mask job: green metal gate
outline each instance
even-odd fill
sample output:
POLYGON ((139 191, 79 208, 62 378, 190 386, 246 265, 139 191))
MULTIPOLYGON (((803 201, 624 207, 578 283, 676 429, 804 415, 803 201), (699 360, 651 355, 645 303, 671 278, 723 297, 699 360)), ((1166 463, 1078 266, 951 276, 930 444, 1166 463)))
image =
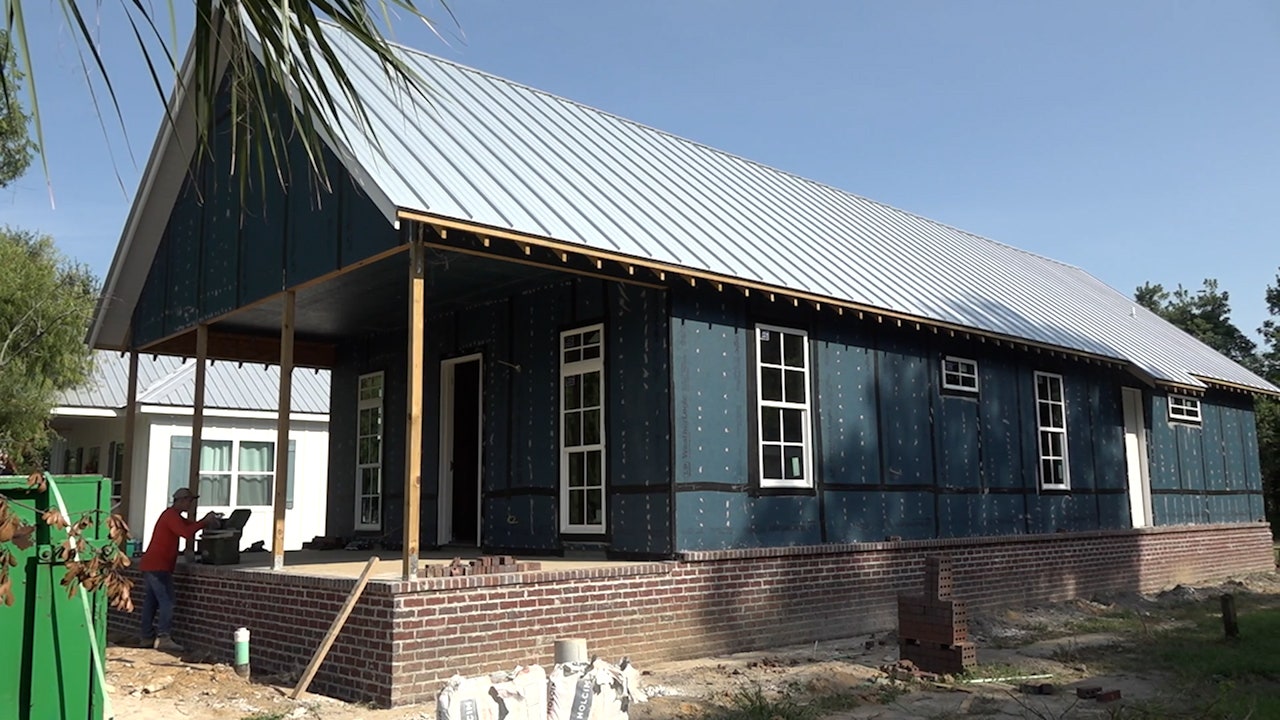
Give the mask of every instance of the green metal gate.
POLYGON ((43 491, 28 487, 26 476, 0 476, 0 492, 10 500, 9 506, 26 524, 35 525, 34 546, 24 550, 6 542, 5 548, 14 554, 17 564, 9 569, 15 603, 10 608, 0 602, 0 705, 0 717, 27 720, 103 720, 106 700, 99 678, 105 651, 106 602, 104 590, 87 593, 80 587, 72 598, 64 585, 67 530, 47 526, 38 515, 58 505, 54 488, 60 491, 70 522, 75 523, 87 512, 92 513, 95 522, 80 534, 86 543, 81 558, 91 553, 110 554, 105 512, 110 506, 110 483, 100 476, 47 476, 55 482, 43 491))

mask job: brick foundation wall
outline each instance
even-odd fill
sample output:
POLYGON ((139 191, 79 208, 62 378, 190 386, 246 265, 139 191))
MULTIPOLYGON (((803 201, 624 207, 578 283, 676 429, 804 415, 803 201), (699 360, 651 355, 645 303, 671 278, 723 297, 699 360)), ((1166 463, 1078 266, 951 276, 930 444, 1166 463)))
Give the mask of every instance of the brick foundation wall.
MULTIPOLYGON (((894 628, 898 593, 920 593, 926 555, 944 553, 953 557, 955 596, 975 611, 1113 592, 1151 592, 1180 583, 1206 582, 1275 568, 1269 527, 1252 523, 1100 532, 687 553, 678 561, 580 570, 371 582, 312 685, 315 692, 395 706, 432 700, 442 680, 456 672, 472 676, 531 662, 550 665, 554 638, 584 637, 591 653, 616 660, 625 654, 641 664, 855 635, 894 628)), ((242 625, 252 629, 254 673, 301 670, 355 581, 311 578, 197 565, 178 578, 179 607, 174 636, 182 643, 206 646, 230 659, 232 630, 242 625)), ((136 618, 112 614, 113 629, 136 628, 136 618)))

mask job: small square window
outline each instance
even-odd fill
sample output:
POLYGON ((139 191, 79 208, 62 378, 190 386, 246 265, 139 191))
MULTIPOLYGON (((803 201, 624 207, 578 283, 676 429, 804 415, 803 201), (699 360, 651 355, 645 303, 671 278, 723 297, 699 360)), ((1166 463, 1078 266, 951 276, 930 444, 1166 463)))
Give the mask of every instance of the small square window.
POLYGON ((975 394, 979 392, 978 374, 976 361, 969 359, 951 356, 945 356, 942 360, 942 389, 975 394))
POLYGON ((1198 425, 1202 423, 1201 405, 1199 399, 1177 395, 1169 395, 1168 400, 1168 419, 1172 422, 1190 423, 1198 425))

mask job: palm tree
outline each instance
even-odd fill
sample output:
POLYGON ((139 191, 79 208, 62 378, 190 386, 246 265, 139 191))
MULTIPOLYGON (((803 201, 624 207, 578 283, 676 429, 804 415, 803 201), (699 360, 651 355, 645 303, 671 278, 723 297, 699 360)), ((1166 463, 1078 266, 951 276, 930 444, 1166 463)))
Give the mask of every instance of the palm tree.
MULTIPOLYGON (((389 84, 404 92, 426 94, 427 88, 415 71, 401 58, 383 32, 398 18, 421 21, 435 33, 437 25, 411 0, 196 0, 191 44, 184 61, 179 64, 174 0, 159 10, 147 0, 121 0, 134 36, 162 103, 169 94, 161 79, 173 75, 177 80, 173 98, 189 96, 197 114, 197 153, 208 154, 218 94, 225 89, 231 119, 230 140, 242 194, 250 177, 261 183, 271 174, 286 183, 288 118, 307 154, 312 174, 327 187, 322 136, 343 141, 349 124, 337 122, 340 108, 354 118, 356 129, 376 144, 364 106, 336 53, 321 30, 324 20, 332 22, 379 60, 389 84), (159 28, 169 27, 168 38, 159 28)), ((23 12, 23 0, 1 0, 20 78, 25 75, 37 151, 44 148, 36 74, 29 49, 32 39, 23 12)), ((108 70, 81 7, 83 0, 58 0, 80 48, 81 65, 87 79, 97 76, 106 88, 106 99, 124 124, 108 70)), ((5 59, 0 56, 0 91, 7 91, 4 68, 5 59)), ((166 122, 175 123, 176 102, 169 102, 166 122)), ((447 0, 434 0, 455 22, 447 0)))

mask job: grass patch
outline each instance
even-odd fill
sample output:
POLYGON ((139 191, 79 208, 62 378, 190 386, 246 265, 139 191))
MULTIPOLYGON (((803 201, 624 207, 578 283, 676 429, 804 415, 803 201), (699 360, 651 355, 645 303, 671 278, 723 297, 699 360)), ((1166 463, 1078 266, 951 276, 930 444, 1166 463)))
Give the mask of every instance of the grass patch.
POLYGON ((1130 703, 1114 717, 1128 719, 1182 718, 1202 720, 1231 720, 1280 718, 1280 626, 1280 598, 1243 593, 1236 596, 1241 637, 1231 641, 1224 637, 1219 599, 1215 597, 1159 610, 1159 619, 1128 613, 1136 617, 1104 616, 1097 621, 1117 620, 1107 631, 1125 637, 1130 643, 1125 647, 1079 649, 1074 656, 1095 671, 1137 673, 1154 671, 1168 674, 1183 696, 1180 702, 1130 703))
MULTIPOLYGON (((728 698, 728 705, 704 716, 703 720, 817 720, 831 713, 846 710, 864 703, 867 699, 865 694, 858 694, 851 691, 819 692, 794 687, 785 692, 774 694, 767 693, 758 685, 743 686, 728 698)), ((876 699, 885 701, 896 698, 896 694, 882 695, 876 699)), ((886 685, 885 692, 891 692, 886 685)))

